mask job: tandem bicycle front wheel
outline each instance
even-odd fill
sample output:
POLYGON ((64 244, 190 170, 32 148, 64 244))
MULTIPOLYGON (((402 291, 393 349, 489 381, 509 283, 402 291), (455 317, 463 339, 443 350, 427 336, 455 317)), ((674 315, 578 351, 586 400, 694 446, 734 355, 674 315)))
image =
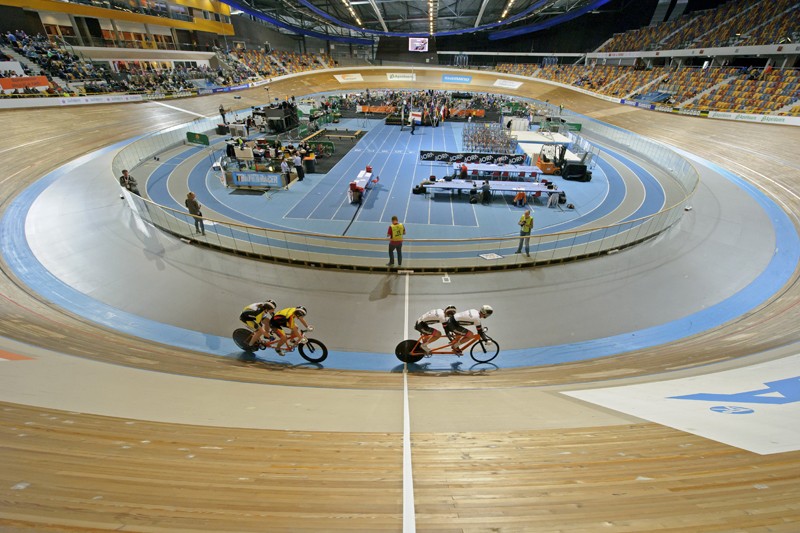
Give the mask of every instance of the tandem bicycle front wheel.
POLYGON ((328 355, 328 349, 322 342, 316 339, 309 338, 306 342, 298 345, 298 353, 306 360, 313 363, 318 363, 324 361, 328 355))
POLYGON ((474 361, 481 363, 486 363, 492 361, 499 353, 500 349, 498 344, 490 337, 485 335, 471 347, 470 355, 474 361))
POLYGON ((395 356, 401 361, 405 363, 415 363, 424 358, 424 354, 418 354, 414 353, 414 349, 417 345, 417 341, 413 339, 408 339, 400 342, 395 349, 395 356))

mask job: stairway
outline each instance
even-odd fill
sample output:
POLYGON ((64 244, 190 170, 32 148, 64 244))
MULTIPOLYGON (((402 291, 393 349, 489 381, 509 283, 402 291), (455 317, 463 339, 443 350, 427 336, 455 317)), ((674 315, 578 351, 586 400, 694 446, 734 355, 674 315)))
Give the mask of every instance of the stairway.
POLYGON ((3 53, 8 56, 13 60, 18 62, 25 67, 27 67, 27 71, 31 72, 33 76, 44 75, 54 84, 67 89, 73 92, 78 92, 75 87, 59 77, 47 73, 41 66, 15 51, 12 47, 4 46, 2 48, 3 53))
POLYGON ((666 73, 653 80, 635 89, 630 93, 624 96, 625 99, 629 99, 636 94, 645 94, 649 91, 646 90, 659 83, 670 74, 666 73))
POLYGON ((799 105, 800 105, 800 99, 794 99, 791 103, 786 105, 779 109, 770 113, 771 115, 775 115, 788 114, 791 109, 799 105))
POLYGON ((678 103, 677 107, 682 108, 687 105, 696 101, 706 95, 710 93, 718 88, 729 84, 737 78, 736 76, 732 76, 727 78, 703 91, 697 94, 693 97, 687 100, 678 103))

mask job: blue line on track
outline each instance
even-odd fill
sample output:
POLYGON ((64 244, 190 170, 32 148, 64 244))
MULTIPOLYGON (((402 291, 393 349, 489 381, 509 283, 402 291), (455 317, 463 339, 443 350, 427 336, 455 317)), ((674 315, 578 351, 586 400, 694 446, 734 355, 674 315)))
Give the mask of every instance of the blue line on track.
MULTIPOLYGON (((800 253, 800 239, 791 220, 778 206, 752 185, 728 171, 678 149, 686 157, 699 161, 736 184, 757 201, 772 221, 776 238, 776 252, 763 272, 746 287, 718 304, 684 318, 642 330, 590 341, 546 347, 503 351, 497 362, 505 368, 547 365, 610 356, 675 341, 721 325, 761 305, 784 286, 792 277, 800 253)), ((25 221, 30 207, 41 192, 60 177, 74 171, 93 158, 129 143, 125 141, 79 158, 48 174, 30 186, 12 201, 0 221, 0 237, 3 243, 2 251, 5 261, 22 282, 64 309, 115 330, 176 347, 230 357, 241 355, 230 339, 206 334, 160 323, 113 308, 75 290, 56 278, 40 264, 28 246, 25 234, 25 221)), ((331 352, 324 367, 353 370, 397 371, 400 366, 391 354, 348 352, 331 352)), ((426 369, 454 370, 460 362, 467 370, 472 362, 442 355, 426 369)), ((266 353, 266 360, 288 364, 305 364, 298 354, 290 354, 285 359, 266 353)), ((494 368, 490 365, 477 365, 477 368, 494 368)))

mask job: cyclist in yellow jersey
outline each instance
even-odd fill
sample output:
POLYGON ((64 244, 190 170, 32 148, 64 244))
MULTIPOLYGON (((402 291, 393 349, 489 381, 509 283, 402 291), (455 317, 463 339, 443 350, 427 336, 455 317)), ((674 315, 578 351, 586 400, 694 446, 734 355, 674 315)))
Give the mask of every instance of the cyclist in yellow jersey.
POLYGON ((390 267, 394 266, 394 251, 397 250, 397 263, 398 267, 402 265, 402 251, 403 237, 405 234, 405 229, 403 224, 399 223, 397 216, 392 216, 392 223, 389 227, 387 233, 389 240, 389 263, 386 265, 390 267))
POLYGON ((268 299, 263 302, 257 302, 245 307, 240 315, 239 319, 249 327, 253 332, 248 341, 249 346, 255 346, 258 341, 260 341, 263 336, 267 336, 269 320, 276 308, 276 303, 272 299, 268 299))
POLYGON ((273 332, 274 332, 281 338, 274 348, 277 354, 282 356, 286 354, 283 348, 287 343, 287 341, 299 341, 301 334, 295 322, 295 317, 299 320, 307 330, 313 330, 313 327, 308 324, 305 318, 307 311, 305 307, 300 306, 283 309, 275 313, 270 320, 269 324, 273 332), (283 331, 283 327, 291 330, 291 334, 288 339, 283 331))

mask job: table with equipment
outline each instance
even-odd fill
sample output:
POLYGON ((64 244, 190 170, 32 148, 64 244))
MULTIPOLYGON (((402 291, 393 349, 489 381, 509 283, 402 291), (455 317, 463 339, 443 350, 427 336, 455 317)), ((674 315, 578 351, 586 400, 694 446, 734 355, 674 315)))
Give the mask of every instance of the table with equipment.
POLYGON ((371 168, 370 171, 364 170, 360 171, 355 180, 350 182, 348 192, 348 200, 352 203, 361 203, 366 192, 373 185, 371 168))
MULTIPOLYGON (((534 198, 548 198, 552 195, 557 195, 564 191, 559 191, 554 184, 531 181, 508 181, 488 180, 492 196, 495 192, 506 193, 510 192, 516 193, 521 191, 534 198)), ((452 193, 454 190, 460 194, 461 190, 470 190, 475 186, 480 193, 483 182, 480 180, 468 180, 455 179, 451 180, 442 180, 425 184, 426 192, 431 193, 449 191, 452 193)))
MULTIPOLYGON (((542 173, 538 167, 529 165, 504 165, 484 163, 466 163, 468 176, 488 176, 506 178, 515 178, 534 179, 542 173)), ((453 166, 455 176, 460 175, 462 163, 454 163, 453 166)))

